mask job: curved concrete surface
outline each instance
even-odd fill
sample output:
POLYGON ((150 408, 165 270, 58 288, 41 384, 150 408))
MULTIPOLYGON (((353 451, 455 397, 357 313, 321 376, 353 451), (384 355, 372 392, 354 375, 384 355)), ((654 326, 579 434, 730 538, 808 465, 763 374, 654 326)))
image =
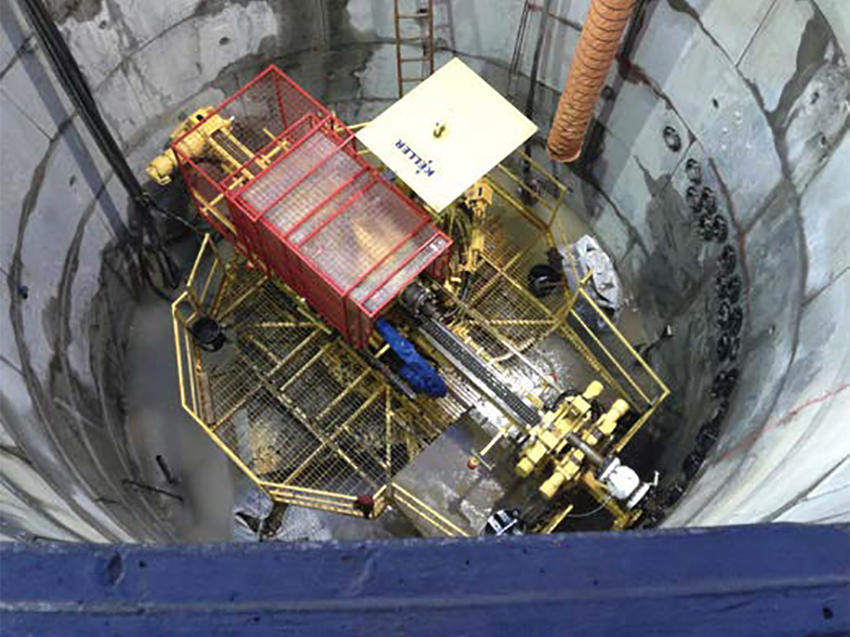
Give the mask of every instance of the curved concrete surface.
MULTIPOLYGON (((659 0, 642 4, 608 83, 583 160, 571 168, 551 166, 570 188, 569 206, 596 231, 614 258, 651 335, 671 325, 674 336, 654 349, 651 360, 674 390, 668 407, 635 444, 660 449, 655 460, 664 473, 663 496, 670 526, 785 520, 823 522, 850 519, 850 437, 843 431, 850 411, 850 358, 846 328, 850 299, 847 167, 850 163, 849 98, 850 7, 842 0, 659 0), (742 281, 743 328, 737 361, 720 363, 717 356, 718 258, 725 244, 701 239, 685 196, 696 165, 716 197, 742 281), (713 420, 721 435, 703 463, 691 456, 700 428, 713 420), (714 377, 735 367, 739 380, 726 401, 710 396, 714 377)), ((88 540, 226 539, 230 533, 228 515, 240 487, 225 463, 168 398, 171 354, 150 326, 166 320, 165 305, 139 295, 139 284, 127 275, 127 198, 70 107, 14 0, 0 1, 0 114, 2 141, 0 256, 0 538, 88 540), (173 485, 154 456, 166 458, 173 485)), ((219 100, 273 61, 348 121, 368 120, 396 97, 391 1, 383 0, 252 1, 184 0, 140 4, 131 0, 52 0, 50 4, 118 140, 138 175, 182 114, 219 100)), ((517 66, 510 66, 523 0, 456 0, 438 3, 439 62, 455 53, 521 104, 525 104, 541 11, 532 11, 517 66)), ((546 133, 587 6, 587 0, 552 0, 537 78, 533 115, 546 133)), ((156 191, 175 208, 186 204, 177 187, 156 191)))

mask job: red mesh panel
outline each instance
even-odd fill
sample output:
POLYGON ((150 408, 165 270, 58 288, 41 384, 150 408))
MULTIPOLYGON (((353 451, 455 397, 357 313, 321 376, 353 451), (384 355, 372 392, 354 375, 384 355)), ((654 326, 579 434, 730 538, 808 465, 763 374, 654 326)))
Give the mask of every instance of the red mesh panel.
POLYGON ((293 273, 293 264, 295 260, 288 245, 278 237, 274 230, 263 224, 257 224, 256 228, 262 251, 269 265, 279 277, 286 281, 301 294, 305 293, 293 273))
POLYGON ((216 183, 194 164, 186 162, 180 165, 186 186, 196 207, 203 218, 228 240, 234 241, 236 237, 236 231, 233 225, 227 202, 221 190, 216 183))
POLYGON ((196 206, 213 225, 254 259, 259 260, 299 292, 354 345, 360 347, 368 340, 373 320, 409 282, 425 270, 438 275, 444 271, 450 240, 433 224, 425 213, 356 153, 353 133, 277 68, 271 66, 172 144, 196 206), (203 151, 198 153, 199 142, 195 133, 203 133, 203 151))
POLYGON ((332 218, 301 246, 302 253, 318 265, 341 290, 349 290, 375 266, 384 260, 414 235, 427 220, 413 208, 407 206, 388 189, 382 181, 375 181, 372 185, 360 191, 359 195, 352 198, 340 214, 332 218))

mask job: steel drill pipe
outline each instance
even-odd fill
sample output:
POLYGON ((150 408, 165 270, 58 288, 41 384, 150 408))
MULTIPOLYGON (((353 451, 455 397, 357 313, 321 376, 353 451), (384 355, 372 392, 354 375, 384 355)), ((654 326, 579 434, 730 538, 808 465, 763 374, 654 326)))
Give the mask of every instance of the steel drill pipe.
POLYGON ((548 149, 551 157, 558 162, 573 162, 580 156, 585 136, 595 107, 612 63, 617 53, 623 33, 634 10, 637 0, 592 0, 573 60, 564 90, 561 96, 548 138, 548 149))

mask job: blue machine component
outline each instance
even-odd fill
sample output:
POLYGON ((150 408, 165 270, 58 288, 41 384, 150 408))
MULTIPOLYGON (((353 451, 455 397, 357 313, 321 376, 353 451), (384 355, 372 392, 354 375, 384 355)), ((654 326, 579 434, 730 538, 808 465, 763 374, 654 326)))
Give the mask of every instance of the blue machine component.
POLYGON ((444 397, 447 392, 446 384, 434 368, 422 356, 411 342, 405 338, 388 322, 384 319, 378 319, 375 325, 377 330, 391 348, 405 363, 399 371, 400 376, 406 380, 414 391, 433 397, 444 397))

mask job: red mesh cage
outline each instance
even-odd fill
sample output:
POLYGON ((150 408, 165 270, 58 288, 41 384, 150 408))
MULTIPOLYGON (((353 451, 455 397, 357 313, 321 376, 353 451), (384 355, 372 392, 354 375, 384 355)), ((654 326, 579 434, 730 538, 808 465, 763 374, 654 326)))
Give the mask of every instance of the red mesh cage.
POLYGON ((262 262, 302 295, 357 348, 365 344, 375 319, 396 297, 404 287, 426 269, 434 276, 443 276, 451 242, 410 199, 356 153, 353 132, 276 67, 271 66, 206 116, 172 144, 191 194, 201 214, 251 258, 262 262))

